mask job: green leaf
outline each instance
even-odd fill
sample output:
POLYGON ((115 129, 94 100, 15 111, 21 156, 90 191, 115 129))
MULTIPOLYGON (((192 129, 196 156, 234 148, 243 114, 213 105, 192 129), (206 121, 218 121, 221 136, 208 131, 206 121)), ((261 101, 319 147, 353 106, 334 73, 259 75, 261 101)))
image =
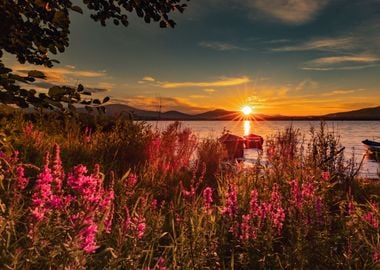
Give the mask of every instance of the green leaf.
POLYGON ((80 92, 84 91, 84 88, 82 84, 79 84, 77 88, 77 91, 80 92))
POLYGON ((28 72, 28 76, 36 78, 45 79, 46 77, 44 73, 40 71, 36 70, 32 70, 28 72))
POLYGON ((51 97, 61 96, 66 94, 68 92, 65 89, 59 86, 54 86, 50 88, 48 92, 48 95, 51 97))
POLYGON ((50 45, 49 47, 49 51, 54 54, 57 54, 57 50, 55 46, 54 45, 50 45))
POLYGON ((11 74, 10 73, 9 78, 14 80, 16 81, 25 82, 23 83, 28 83, 27 79, 21 76, 15 74, 11 74))
POLYGON ((166 28, 167 26, 166 22, 163 20, 161 20, 159 24, 160 28, 166 28))
POLYGON ((99 99, 94 99, 93 102, 93 104, 97 104, 100 105, 101 103, 99 99))
POLYGON ((83 10, 78 6, 72 6, 71 9, 72 10, 81 14, 83 14, 83 10))
POLYGON ((53 106, 62 110, 63 109, 63 105, 58 101, 55 101, 51 99, 46 99, 47 102, 53 106))

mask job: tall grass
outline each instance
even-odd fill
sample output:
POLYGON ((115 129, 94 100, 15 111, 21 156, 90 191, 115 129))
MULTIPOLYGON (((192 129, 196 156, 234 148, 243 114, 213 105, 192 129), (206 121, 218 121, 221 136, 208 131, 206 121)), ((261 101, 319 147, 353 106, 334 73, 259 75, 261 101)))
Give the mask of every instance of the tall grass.
POLYGON ((0 180, 0 269, 270 269, 377 269, 380 250, 378 196, 376 185, 356 176, 352 162, 346 161, 337 137, 327 131, 323 124, 319 130, 313 130, 309 141, 291 127, 267 139, 265 148, 267 159, 265 163, 260 158, 253 166, 245 168, 238 164, 232 168, 223 164, 223 147, 214 139, 200 140, 177 122, 161 133, 144 124, 125 119, 119 119, 111 123, 98 123, 90 128, 88 124, 57 119, 39 119, 32 124, 20 117, 3 121, 1 127, 0 180))

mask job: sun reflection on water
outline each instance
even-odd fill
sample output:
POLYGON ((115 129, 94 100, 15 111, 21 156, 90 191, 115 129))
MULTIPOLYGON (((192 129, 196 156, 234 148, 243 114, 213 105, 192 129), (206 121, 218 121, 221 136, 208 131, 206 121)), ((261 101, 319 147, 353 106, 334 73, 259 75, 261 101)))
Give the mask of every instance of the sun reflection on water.
POLYGON ((251 121, 249 120, 244 120, 243 123, 244 132, 244 136, 246 136, 250 134, 251 126, 251 121))

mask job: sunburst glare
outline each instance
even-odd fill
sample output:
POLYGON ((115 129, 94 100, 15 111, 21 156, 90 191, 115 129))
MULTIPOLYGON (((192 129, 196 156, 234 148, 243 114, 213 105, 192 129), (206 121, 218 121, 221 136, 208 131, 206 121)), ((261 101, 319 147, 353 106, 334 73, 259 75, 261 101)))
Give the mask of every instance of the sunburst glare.
POLYGON ((242 111, 242 113, 246 116, 248 116, 252 114, 253 110, 251 106, 246 105, 246 106, 243 107, 241 111, 242 111))

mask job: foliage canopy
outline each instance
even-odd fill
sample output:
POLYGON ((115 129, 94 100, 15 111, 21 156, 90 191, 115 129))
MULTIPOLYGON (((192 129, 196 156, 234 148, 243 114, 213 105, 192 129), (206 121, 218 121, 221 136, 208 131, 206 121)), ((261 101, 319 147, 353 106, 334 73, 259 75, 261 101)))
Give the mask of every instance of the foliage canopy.
POLYGON ((45 79, 45 75, 38 71, 30 71, 27 76, 22 76, 12 73, 11 69, 6 67, 1 60, 4 52, 15 55, 20 63, 27 63, 51 67, 59 61, 50 58, 49 54, 62 53, 69 45, 70 21, 70 12, 83 13, 82 7, 88 9, 91 18, 103 26, 110 21, 117 25, 128 26, 129 22, 128 14, 135 12, 137 16, 143 18, 146 23, 157 22, 161 28, 174 27, 175 23, 168 15, 173 12, 178 11, 183 12, 186 5, 183 0, 84 0, 79 6, 68 0, 35 0, 31 1, 21 0, 0 1, 0 102, 7 104, 15 104, 21 107, 35 106, 53 109, 65 110, 61 103, 81 103, 87 105, 98 105, 102 103, 98 100, 85 99, 81 98, 85 92, 81 85, 76 88, 68 87, 57 87, 49 90, 48 94, 38 93, 34 89, 28 90, 20 87, 20 83, 28 84, 37 79, 45 79))

